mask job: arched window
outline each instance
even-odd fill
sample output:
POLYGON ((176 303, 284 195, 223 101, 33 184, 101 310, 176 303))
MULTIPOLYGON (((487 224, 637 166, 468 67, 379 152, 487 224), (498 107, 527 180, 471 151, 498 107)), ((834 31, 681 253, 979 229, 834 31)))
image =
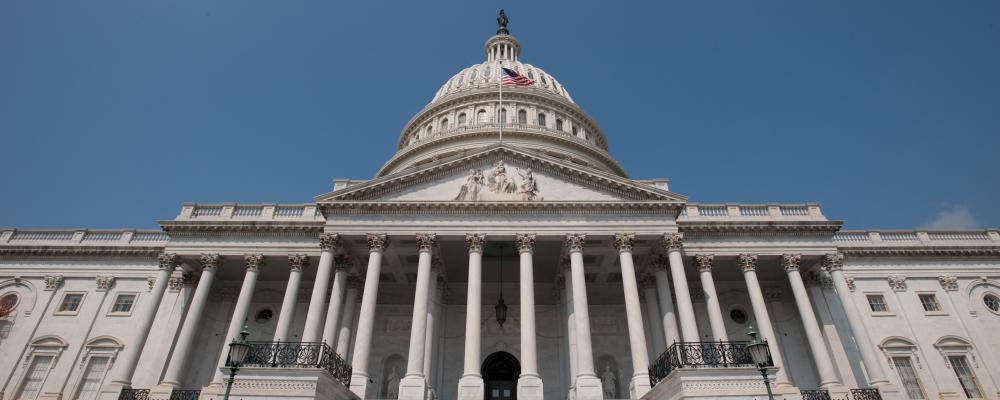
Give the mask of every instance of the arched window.
POLYGON ((539 113, 537 117, 537 124, 540 126, 547 126, 545 114, 541 113, 539 113))
POLYGON ((473 69, 470 75, 470 81, 474 81, 477 76, 477 70, 473 69))
POLYGON ((4 317, 10 314, 18 304, 19 299, 16 293, 9 293, 0 297, 0 318, 4 317))
POLYGON ((540 74, 540 79, 543 85, 547 85, 547 82, 544 74, 540 74))
POLYGON ((448 118, 443 118, 440 124, 440 129, 438 130, 444 130, 448 128, 449 126, 449 122, 448 118))
POLYGON ((576 126, 574 126, 571 129, 573 137, 578 135, 578 130, 576 126))
POLYGON ((466 122, 466 114, 464 113, 460 113, 458 116, 458 124, 460 125, 464 125, 466 122))
POLYGON ((531 70, 528 70, 527 73, 528 78, 532 80, 534 80, 535 79, 533 74, 531 70))
POLYGON ((477 113, 477 122, 479 123, 483 123, 487 122, 487 114, 485 110, 479 110, 477 113))
POLYGON ((430 134, 432 131, 432 127, 431 125, 427 125, 425 131, 427 135, 431 135, 430 134))
POLYGON ((556 129, 562 131, 563 129, 563 121, 560 119, 556 119, 556 129))
POLYGON ((507 116, 506 109, 500 109, 498 112, 498 116, 497 121, 503 123, 507 122, 507 116))
POLYGON ((527 114, 525 110, 519 110, 517 115, 519 124, 526 124, 527 122, 527 114))

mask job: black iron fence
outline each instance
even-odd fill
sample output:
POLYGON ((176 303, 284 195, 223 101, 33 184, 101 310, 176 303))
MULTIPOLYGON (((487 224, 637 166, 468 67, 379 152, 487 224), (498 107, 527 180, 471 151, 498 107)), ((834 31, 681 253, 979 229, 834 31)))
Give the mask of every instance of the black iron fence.
POLYGON ((201 392, 201 390, 173 390, 168 400, 198 400, 201 392))
POLYGON ((883 400, 878 389, 870 388, 868 389, 852 389, 842 397, 840 395, 834 396, 831 395, 828 390, 799 390, 803 400, 883 400))
POLYGON ((290 368, 321 368, 327 370, 340 382, 349 387, 353 368, 325 343, 311 342, 249 342, 250 350, 242 366, 249 367, 290 368))
POLYGON ((802 400, 833 400, 828 390, 800 390, 802 400))
POLYGON ((149 400, 150 390, 148 389, 136 389, 126 388, 121 391, 119 396, 119 400, 149 400))
POLYGON ((658 382, 666 377, 671 371, 681 368, 716 368, 739 367, 757 367, 745 347, 751 342, 675 342, 650 365, 649 372, 651 384, 655 386, 658 382))
POLYGON ((870 388, 872 389, 853 389, 849 392, 853 400, 883 400, 878 389, 870 388))

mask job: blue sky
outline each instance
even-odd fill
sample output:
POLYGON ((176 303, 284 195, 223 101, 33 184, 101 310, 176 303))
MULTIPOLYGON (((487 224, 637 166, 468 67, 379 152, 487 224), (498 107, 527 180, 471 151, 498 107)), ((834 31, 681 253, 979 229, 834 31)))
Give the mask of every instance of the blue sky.
POLYGON ((223 0, 173 1, 57 1, 5 0, 0 5, 0 226, 55 228, 156 228, 156 221, 175 217, 183 202, 306 202, 331 188, 333 178, 369 179, 393 152, 400 129, 453 73, 483 59, 482 44, 494 32, 497 8, 506 7, 512 33, 523 43, 522 60, 546 69, 564 83, 578 104, 598 121, 609 140, 611 152, 634 178, 670 177, 671 189, 696 202, 820 202, 828 218, 843 220, 848 228, 1000 227, 1000 1, 844 1, 530 2, 526 1, 366 2, 223 0))

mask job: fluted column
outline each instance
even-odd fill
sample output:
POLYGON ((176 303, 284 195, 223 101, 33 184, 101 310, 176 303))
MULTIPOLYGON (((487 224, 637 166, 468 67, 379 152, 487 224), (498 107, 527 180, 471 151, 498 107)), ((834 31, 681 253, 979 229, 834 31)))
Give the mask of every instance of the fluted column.
POLYGON ((876 352, 876 348, 868 335, 868 330, 852 298, 843 273, 843 256, 839 254, 827 254, 824 258, 824 267, 829 271, 840 301, 847 317, 852 334, 861 355, 868 377, 869 383, 874 386, 881 386, 890 384, 876 352))
POLYGON ((583 258, 583 250, 586 238, 586 234, 566 234, 566 244, 570 259, 571 273, 574 302, 574 309, 578 357, 577 362, 578 373, 577 371, 575 391, 577 400, 596 400, 603 399, 602 385, 595 372, 591 337, 588 305, 583 258))
POLYGON ((302 272, 308 264, 308 255, 288 255, 290 273, 277 323, 273 341, 278 342, 287 341, 291 324, 294 318, 295 307, 297 302, 302 272))
POLYGON ((543 396, 543 383, 538 373, 538 368, 536 338, 536 316, 534 292, 534 282, 533 253, 535 242, 535 234, 516 234, 515 239, 520 259, 520 312, 521 372, 517 384, 517 398, 527 400, 534 399, 541 400, 543 396))
POLYGON ((655 278, 649 275, 643 275, 639 280, 639 285, 643 291, 643 296, 646 303, 646 307, 648 318, 651 324, 651 334, 652 350, 654 358, 665 351, 666 342, 660 321, 661 315, 657 301, 655 278))
POLYGON ((436 329, 438 316, 437 312, 439 301, 438 285, 440 284, 441 268, 441 261, 439 257, 433 255, 431 263, 431 269, 428 293, 429 293, 427 312, 427 319, 425 336, 423 366, 424 375, 429 387, 433 387, 432 372, 435 347, 436 329))
POLYGON ((680 332, 677 321, 677 317, 674 304, 668 276, 669 262, 668 258, 662 255, 653 255, 651 264, 654 274, 661 316, 660 317, 667 347, 680 340, 680 332))
POLYGON ((325 299, 334 260, 334 254, 341 245, 340 235, 324 233, 320 235, 320 242, 321 254, 313 287, 302 337, 302 342, 316 342, 321 340, 323 321, 325 313, 325 299))
MULTIPOLYGON (((230 322, 225 339, 223 343, 224 349, 228 350, 228 344, 237 338, 241 330, 246 326, 249 312, 258 275, 259 269, 263 264, 265 258, 260 254, 246 254, 244 258, 246 270, 244 278, 230 322)), ((221 386, 224 382, 224 376, 222 371, 218 369, 215 372, 212 384, 216 386, 221 386)), ((224 367, 228 356, 228 351, 222 351, 217 365, 221 368, 224 367)))
POLYGON ((416 240, 419 253, 418 258, 418 269, 415 290, 406 374, 400 382, 399 400, 424 400, 427 393, 427 382, 423 371, 425 343, 427 328, 427 315, 430 283, 432 254, 437 244, 436 234, 416 234, 416 240))
POLYGON ((791 387, 787 377, 787 373, 783 367, 783 359, 780 353, 777 337, 774 332, 766 305, 765 299, 756 274, 758 259, 756 255, 746 254, 739 254, 738 262, 744 275, 754 315, 760 335, 768 343, 772 360, 777 369, 775 381, 775 385, 779 387, 791 387))
POLYGON ((717 293, 711 271, 713 262, 713 256, 709 255, 696 255, 695 258, 706 299, 706 303, 713 340, 718 341, 728 341, 728 337, 717 293))
POLYGON ((322 341, 331 346, 336 345, 336 337, 339 331, 340 316, 343 310, 344 297, 344 293, 347 283, 347 277, 348 271, 352 266, 351 260, 349 256, 342 254, 334 256, 334 264, 335 270, 333 284, 329 300, 329 305, 327 309, 323 331, 322 341))
POLYGON ((352 368, 351 391, 362 399, 368 398, 370 389, 368 368, 378 291, 378 287, 383 253, 388 244, 388 237, 384 234, 368 234, 367 239, 369 250, 369 257, 355 343, 352 360, 352 368))
POLYGON ((350 342, 354 326, 355 317, 357 313, 357 303, 359 296, 360 278, 352 273, 348 279, 346 297, 344 311, 341 320, 340 331, 337 338, 336 352, 346 360, 349 359, 350 347, 350 342))
POLYGON ((484 398, 485 392, 484 383, 480 373, 481 351, 480 343, 481 337, 482 275, 482 254, 486 238, 486 234, 467 234, 466 241, 469 255, 466 318, 463 374, 458 385, 458 400, 480 400, 484 398))
POLYGON ((841 385, 828 352, 820 329, 799 270, 801 256, 797 254, 784 254, 781 258, 782 265, 788 277, 805 331, 813 358, 820 376, 820 385, 823 389, 841 385))
POLYGON ((197 333, 201 318, 209 295, 216 271, 220 262, 219 254, 206 254, 201 256, 202 271, 199 282, 186 315, 161 385, 177 388, 181 386, 188 363, 188 358, 197 333))
POLYGON ((683 244, 682 235, 676 234, 665 234, 662 243, 665 252, 667 252, 674 285, 680 322, 681 338, 686 342, 699 342, 700 338, 697 325, 693 306, 684 269, 681 251, 683 244))
POLYGON ((641 307, 632 253, 635 237, 633 233, 620 233, 615 235, 614 245, 619 254, 626 310, 628 330, 633 368, 633 374, 629 388, 630 398, 639 399, 651 390, 648 372, 649 363, 644 329, 642 321, 641 307))

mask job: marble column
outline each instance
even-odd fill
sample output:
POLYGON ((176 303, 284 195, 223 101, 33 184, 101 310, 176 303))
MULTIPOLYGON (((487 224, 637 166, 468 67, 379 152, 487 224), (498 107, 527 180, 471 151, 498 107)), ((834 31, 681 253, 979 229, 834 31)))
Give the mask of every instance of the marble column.
POLYGON ((373 395, 369 381, 368 367, 372 338, 383 252, 388 245, 388 237, 384 234, 367 234, 367 241, 369 248, 369 257, 362 299, 361 308, 359 314, 358 325, 352 359, 352 368, 351 391, 363 400, 373 395))
POLYGON ((664 234, 662 243, 664 251, 667 252, 674 285, 677 303, 677 310, 679 315, 681 336, 684 342, 701 342, 699 334, 693 306, 684 269, 681 251, 683 244, 682 236, 675 233, 673 234, 664 234))
POLYGON ((352 266, 351 258, 343 254, 339 254, 334 257, 334 266, 335 270, 333 284, 329 300, 329 305, 327 309, 323 331, 322 341, 331 346, 335 346, 337 342, 336 337, 339 332, 340 315, 343 311, 344 295, 345 289, 347 285, 348 271, 352 266))
POLYGON ((219 254, 203 254, 201 258, 202 272, 196 289, 169 362, 161 385, 170 388, 180 388, 183 382, 184 373, 188 367, 188 359, 195 340, 200 323, 211 289, 215 274, 221 260, 219 254))
MULTIPOLYGON (((224 368, 228 357, 228 344, 237 338, 242 329, 246 326, 258 275, 259 270, 265 260, 262 254, 246 254, 244 258, 246 270, 244 278, 230 322, 227 332, 226 338, 223 344, 224 351, 221 352, 219 360, 217 364, 219 368, 224 368)), ((212 385, 218 387, 224 384, 225 375, 221 370, 216 369, 212 385)))
POLYGON ((295 307, 297 302, 302 272, 308 264, 308 255, 300 254, 302 255, 289 255, 288 258, 290 273, 278 319, 273 341, 278 342, 282 342, 287 341, 291 324, 294 318, 295 307))
POLYGON ((528 400, 534 399, 539 400, 543 399, 543 382, 538 372, 536 334, 536 315, 535 311, 533 253, 535 242, 535 234, 516 234, 515 239, 520 259, 520 312, 521 372, 517 384, 517 398, 528 400))
POLYGON ((633 375, 629 386, 630 398, 635 399, 641 398, 651 390, 650 379, 648 373, 649 363, 646 344, 645 331, 643 326, 641 306, 632 253, 635 237, 633 233, 619 233, 614 236, 614 245, 619 255, 625 301, 627 322, 633 370, 633 375))
POLYGON ((662 255, 654 255, 652 258, 651 267, 653 270, 659 302, 659 307, 661 315, 662 327, 665 337, 666 346, 669 348, 673 343, 680 341, 680 332, 677 322, 677 318, 668 276, 669 262, 668 258, 662 255))
POLYGON ((437 312, 438 306, 438 286, 440 282, 441 265, 441 261, 439 257, 433 255, 431 263, 431 269, 429 287, 428 291, 429 295, 427 310, 427 318, 424 347, 423 368, 425 379, 428 383, 429 388, 436 389, 433 384, 432 373, 434 354, 435 349, 436 329, 438 316, 437 312))
MULTIPOLYGON (((561 263, 561 273, 558 283, 563 287, 563 299, 567 330, 567 344, 569 359, 569 375, 568 380, 571 394, 575 387, 575 378, 578 371, 577 360, 578 355, 576 341, 575 315, 573 307, 574 300, 572 290, 571 273, 569 259, 564 259, 561 263)), ((568 396, 569 399, 574 396, 568 396)))
POLYGON ((868 329, 853 300, 843 273, 843 256, 839 254, 827 254, 824 258, 824 266, 830 273, 835 289, 847 317, 852 334, 858 348, 868 376, 869 383, 874 386, 884 386, 890 384, 877 354, 876 349, 868 335, 868 329))
POLYGON ((790 388, 791 385, 787 377, 787 373, 783 367, 783 361, 777 340, 766 305, 765 299, 756 274, 758 259, 756 255, 746 254, 739 254, 738 262, 744 275, 754 315, 761 338, 767 341, 773 363, 777 370, 775 377, 775 386, 779 388, 790 388))
POLYGON ((411 329, 406 374, 400 382, 399 400, 424 400, 427 394, 428 385, 423 370, 424 362, 428 304, 430 284, 432 253, 436 246, 437 240, 435 234, 416 234, 416 241, 419 253, 417 279, 415 287, 411 329))
POLYGON ((652 344, 653 358, 657 357, 665 351, 666 347, 666 343, 661 322, 661 315, 657 299, 655 279, 649 275, 645 275, 639 279, 639 284, 643 291, 643 296, 646 303, 646 308, 651 327, 650 331, 652 336, 651 340, 652 344))
POLYGON ((321 250, 321 254, 313 287, 302 336, 302 342, 317 342, 321 340, 323 321, 326 307, 325 299, 334 259, 334 254, 341 245, 341 239, 339 235, 325 233, 320 235, 319 243, 321 250))
POLYGON ((110 375, 111 384, 101 390, 101 399, 111 393, 117 395, 122 388, 130 387, 132 378, 161 302, 171 274, 177 263, 177 254, 161 253, 158 258, 159 269, 150 292, 141 309, 137 313, 138 320, 135 324, 135 329, 129 338, 128 344, 121 353, 114 365, 110 375))
POLYGON ((827 389, 842 386, 828 352, 804 284, 799 271, 801 256, 797 254, 784 254, 781 258, 782 267, 786 271, 805 331, 812 355, 820 377, 820 388, 827 389))
POLYGON ((480 400, 484 398, 485 394, 484 382, 480 373, 481 351, 481 343, 482 271, 482 254, 486 238, 486 234, 466 234, 466 242, 469 254, 465 338, 463 374, 458 385, 458 400, 480 400))
POLYGON ((718 296, 715 287, 712 273, 713 255, 695 255, 695 261, 698 268, 703 290, 705 295, 710 325, 714 341, 725 342, 728 338, 718 296))
POLYGON ((577 400, 603 400, 602 384, 595 372, 591 335, 583 256, 583 250, 586 238, 586 234, 566 234, 566 246, 570 257, 571 277, 574 301, 574 309, 577 345, 577 370, 575 392, 577 400))
POLYGON ((354 327, 354 323, 357 312, 357 306, 359 295, 360 283, 360 278, 352 273, 348 278, 345 304, 343 316, 341 317, 340 331, 337 338, 336 352, 345 360, 349 359, 351 337, 354 327))

